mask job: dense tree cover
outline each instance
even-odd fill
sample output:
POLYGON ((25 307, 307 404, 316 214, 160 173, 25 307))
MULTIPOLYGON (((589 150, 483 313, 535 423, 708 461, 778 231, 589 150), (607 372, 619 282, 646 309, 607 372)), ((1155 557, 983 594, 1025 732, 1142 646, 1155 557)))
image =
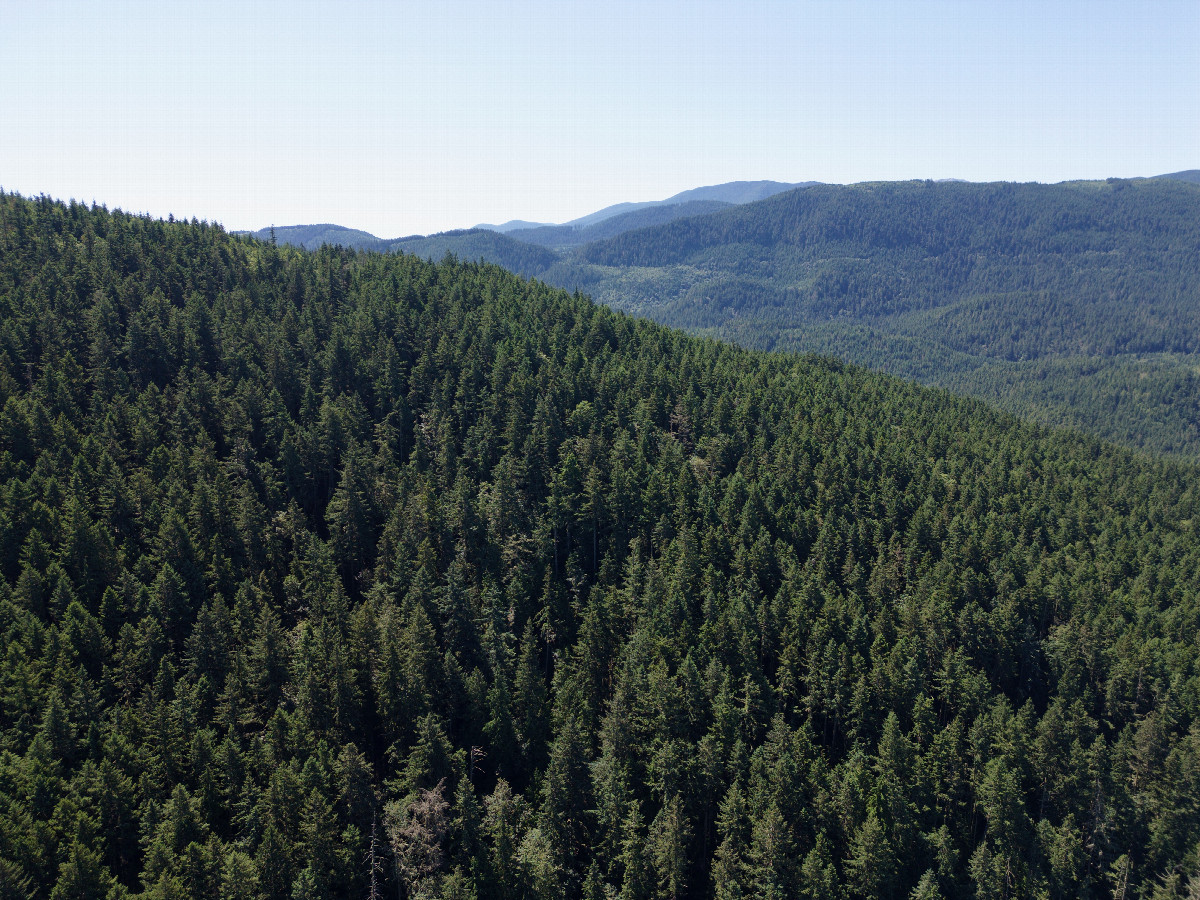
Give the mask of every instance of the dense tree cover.
POLYGON ((1163 353, 1052 357, 1030 360, 994 360, 950 350, 929 339, 894 335, 867 325, 829 322, 803 327, 771 327, 760 323, 735 321, 721 327, 691 329, 697 333, 737 342, 745 346, 814 353, 845 360, 869 360, 873 367, 960 394, 982 398, 1006 410, 1043 424, 1077 428, 1135 448, 1195 460, 1200 453, 1200 355, 1163 353))
POLYGON ((511 232, 506 238, 459 232, 368 247, 401 249, 438 260, 446 253, 488 261, 569 289, 583 289, 610 305, 693 331, 761 349, 784 349, 832 356, 984 399, 1045 424, 1068 424, 1137 448, 1200 460, 1200 439, 1195 426, 1200 397, 1194 375, 1200 363, 1200 191, 1182 173, 1149 180, 1039 184, 900 183, 810 186, 761 202, 704 215, 698 202, 638 209, 588 227, 557 226, 511 232), (558 248, 559 254, 535 250, 527 242, 558 248))
POLYGON ((3 897, 124 897, 827 898, 1186 897, 1200 887, 1200 482, 1194 469, 1021 424, 970 401, 834 363, 763 354, 681 335, 486 265, 325 249, 311 253, 235 237, 204 223, 173 223, 0 195, 0 889, 3 897))
POLYGON ((1009 409, 1051 423, 1072 422, 1094 433, 1154 451, 1200 458, 1200 443, 1189 423, 1200 399, 1194 388, 1178 396, 1200 358, 1200 188, 1182 181, 1152 180, 1047 185, 916 182, 812 187, 746 206, 625 234, 589 245, 541 275, 554 283, 591 292, 605 302, 669 324, 740 341, 752 347, 824 353, 998 402, 1009 409), (1182 413, 1147 429, 1157 418, 1146 405, 1129 403, 1128 391, 1148 391, 1125 377, 1147 363, 1162 371, 1164 354, 1172 354, 1174 371, 1153 392, 1150 407, 1181 403, 1182 413))

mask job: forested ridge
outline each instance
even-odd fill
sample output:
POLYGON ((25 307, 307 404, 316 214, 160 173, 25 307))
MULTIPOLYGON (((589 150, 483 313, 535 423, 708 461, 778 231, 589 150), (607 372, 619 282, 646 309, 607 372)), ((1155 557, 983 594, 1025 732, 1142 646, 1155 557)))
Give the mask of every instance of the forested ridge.
POLYGON ((752 351, 683 335, 485 264, 325 249, 311 253, 229 235, 218 228, 0 194, 0 897, 908 898, 1185 898, 1200 889, 1200 487, 1195 468, 1024 424, 973 402, 833 362, 752 351))
POLYGON ((1068 424, 1149 451, 1200 459, 1200 393, 1193 378, 1200 360, 1200 188, 1168 178, 1049 184, 901 182, 812 187, 743 207, 621 235, 583 248, 577 259, 545 274, 556 283, 579 287, 620 308, 641 312, 669 325, 732 339, 751 347, 821 353, 988 400, 1044 424, 1068 424))
POLYGON ((466 234, 440 236, 418 254, 440 258, 448 249, 467 259, 482 258, 666 324, 756 348, 819 353, 977 397, 1043 424, 1067 425, 1150 452, 1200 461, 1200 225, 1200 187, 1175 177, 1052 184, 897 182, 809 186, 757 202, 622 233, 542 258, 515 241, 533 232, 513 232, 502 247, 466 234))

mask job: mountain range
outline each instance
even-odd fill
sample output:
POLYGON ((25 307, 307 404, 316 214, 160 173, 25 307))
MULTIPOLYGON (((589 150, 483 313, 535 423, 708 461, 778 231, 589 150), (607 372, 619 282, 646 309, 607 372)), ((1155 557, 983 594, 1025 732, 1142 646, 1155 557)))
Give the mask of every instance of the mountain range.
MULTIPOLYGON (((661 201, 626 202, 615 204, 559 225, 513 220, 497 226, 483 224, 442 234, 457 236, 466 235, 476 231, 493 231, 545 246, 558 247, 576 246, 598 238, 613 236, 621 231, 669 221, 674 218, 711 211, 728 206, 757 201, 784 191, 812 185, 817 182, 786 183, 771 181, 737 181, 687 190, 661 201), (653 209, 658 212, 637 217, 632 214, 653 209), (604 231, 593 228, 603 222, 610 223, 604 231)), ((385 252, 399 248, 398 244, 419 240, 426 236, 391 239, 383 239, 363 231, 330 224, 270 227, 247 233, 263 240, 274 240, 310 250, 325 244, 385 252)))

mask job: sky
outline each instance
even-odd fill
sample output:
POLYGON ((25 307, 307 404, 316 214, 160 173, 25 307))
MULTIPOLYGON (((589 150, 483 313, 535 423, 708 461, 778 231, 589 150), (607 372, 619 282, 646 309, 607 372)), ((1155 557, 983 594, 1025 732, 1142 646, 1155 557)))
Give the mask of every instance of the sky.
POLYGON ((331 221, 388 238, 513 219, 562 222, 617 202, 660 199, 696 186, 739 180, 852 182, 920 178, 1032 181, 1144 176, 1200 167, 1200 2, 1016 0, 778 2, 453 0, 398 2, 253 2, 0 0, 0 188, 99 203, 133 212, 219 221, 229 230, 331 221))

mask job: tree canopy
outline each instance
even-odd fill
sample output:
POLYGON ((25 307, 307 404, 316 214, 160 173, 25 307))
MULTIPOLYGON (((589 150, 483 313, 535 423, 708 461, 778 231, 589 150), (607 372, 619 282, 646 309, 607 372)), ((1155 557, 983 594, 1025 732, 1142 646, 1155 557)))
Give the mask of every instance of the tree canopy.
POLYGON ((18 897, 609 897, 1185 897, 1200 887, 1200 481, 1194 468, 1020 423, 981 404, 834 362, 753 351, 683 335, 485 264, 324 248, 312 253, 233 236, 207 223, 164 222, 93 207, 0 194, 0 895, 18 897))

